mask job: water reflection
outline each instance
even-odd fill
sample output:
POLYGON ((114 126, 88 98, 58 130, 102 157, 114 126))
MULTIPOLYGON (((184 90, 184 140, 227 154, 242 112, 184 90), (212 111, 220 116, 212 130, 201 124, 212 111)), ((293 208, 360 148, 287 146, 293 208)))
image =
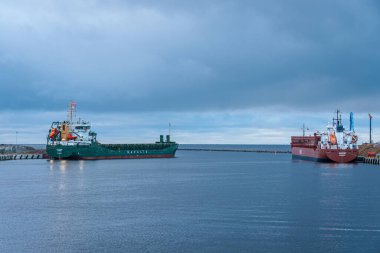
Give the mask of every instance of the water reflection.
POLYGON ((79 168, 81 171, 84 170, 85 161, 84 160, 80 160, 79 163, 79 168))
POLYGON ((67 173, 65 172, 69 169, 77 169, 77 168, 81 171, 83 171, 85 168, 85 161, 83 160, 76 161, 62 160, 49 160, 49 170, 51 171, 58 170, 63 173, 67 173))
POLYGON ((313 161, 299 160, 294 159, 293 158, 292 163, 297 164, 314 165, 319 168, 338 169, 346 169, 353 168, 358 166, 358 163, 343 163, 325 162, 317 162, 313 161))
POLYGON ((355 163, 317 163, 317 167, 321 168, 336 169, 350 169, 355 167, 358 165, 355 163))
MULTIPOLYGON (((83 189, 85 186, 85 171, 86 161, 80 160, 52 160, 48 161, 49 168, 51 177, 49 181, 50 183, 49 187, 54 193, 54 191, 62 198, 65 196, 65 192, 69 190, 76 189, 83 189)), ((61 199, 62 202, 65 199, 61 199)))
POLYGON ((49 165, 50 171, 53 171, 54 169, 54 160, 49 160, 49 165))
POLYGON ((60 167, 59 165, 60 171, 64 173, 66 171, 67 167, 67 161, 65 160, 61 160, 60 163, 60 167))

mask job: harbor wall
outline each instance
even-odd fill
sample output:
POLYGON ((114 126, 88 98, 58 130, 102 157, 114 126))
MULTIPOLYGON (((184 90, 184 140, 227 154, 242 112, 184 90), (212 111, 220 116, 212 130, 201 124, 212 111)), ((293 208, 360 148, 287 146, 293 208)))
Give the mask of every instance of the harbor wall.
POLYGON ((15 160, 32 159, 42 159, 46 158, 44 154, 7 154, 5 155, 0 155, 0 161, 11 160, 15 160))

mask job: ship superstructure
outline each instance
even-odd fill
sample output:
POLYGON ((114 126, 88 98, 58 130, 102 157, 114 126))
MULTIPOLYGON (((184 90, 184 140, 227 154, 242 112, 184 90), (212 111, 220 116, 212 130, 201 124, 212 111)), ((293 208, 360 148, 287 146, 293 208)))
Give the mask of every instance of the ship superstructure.
POLYGON ((342 123, 342 118, 338 109, 336 112, 336 118, 333 118, 332 124, 328 124, 325 131, 317 131, 311 136, 291 136, 291 146, 293 158, 312 160, 319 161, 345 163, 355 161, 358 155, 358 137, 355 132, 353 126, 353 118, 352 113, 350 119, 350 130, 345 129, 342 123))
POLYGON ((178 144, 170 140, 170 135, 166 135, 166 142, 161 134, 160 141, 148 144, 102 144, 97 141, 97 134, 91 130, 91 122, 80 119, 76 120, 74 115, 76 112, 76 103, 72 101, 69 106, 67 121, 57 121, 52 123, 47 139, 47 144, 46 148, 48 156, 53 159, 107 159, 142 158, 167 158, 174 157, 178 146, 178 144))

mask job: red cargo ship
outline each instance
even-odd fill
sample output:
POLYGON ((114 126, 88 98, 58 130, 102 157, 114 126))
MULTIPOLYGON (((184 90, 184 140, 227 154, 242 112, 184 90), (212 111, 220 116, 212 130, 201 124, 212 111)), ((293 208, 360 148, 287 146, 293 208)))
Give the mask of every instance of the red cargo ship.
POLYGON ((337 110, 337 118, 333 118, 333 124, 327 126, 327 130, 322 132, 317 131, 311 136, 292 136, 291 141, 292 157, 295 159, 311 160, 321 162, 326 162, 347 163, 355 161, 358 155, 358 147, 357 142, 358 138, 353 128, 353 118, 351 112, 350 123, 350 130, 346 131, 343 126, 341 116, 337 110))

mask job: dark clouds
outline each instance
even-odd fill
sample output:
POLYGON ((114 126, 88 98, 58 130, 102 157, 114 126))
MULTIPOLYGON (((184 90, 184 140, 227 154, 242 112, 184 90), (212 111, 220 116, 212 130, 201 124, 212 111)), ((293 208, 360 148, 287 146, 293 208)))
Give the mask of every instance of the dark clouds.
POLYGON ((12 2, 3 1, 0 5, 0 79, 2 90, 0 97, 0 107, 8 109, 60 109, 72 98, 79 101, 82 108, 89 110, 136 111, 193 111, 239 109, 274 106, 293 109, 302 108, 324 110, 354 104, 353 110, 372 110, 379 107, 377 86, 380 80, 378 71, 380 38, 378 34, 380 26, 379 4, 375 1, 293 1, 190 1, 182 3, 174 1, 67 1, 58 4, 54 1, 12 2))

